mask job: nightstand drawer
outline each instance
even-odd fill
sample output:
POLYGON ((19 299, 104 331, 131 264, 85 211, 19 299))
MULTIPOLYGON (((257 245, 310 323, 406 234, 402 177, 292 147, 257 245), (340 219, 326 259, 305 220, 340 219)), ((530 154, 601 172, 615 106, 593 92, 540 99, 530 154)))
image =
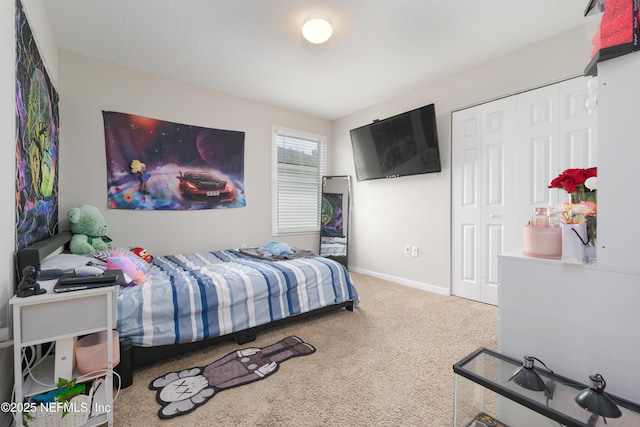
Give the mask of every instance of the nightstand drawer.
MULTIPOLYGON (((20 311, 20 318, 22 335, 21 340, 23 345, 27 345, 50 341, 52 336, 62 337, 86 334, 92 331, 104 330, 109 311, 108 303, 113 294, 104 294, 68 299, 58 299, 33 305, 23 306, 20 311)), ((116 302, 112 298, 112 306, 116 302)))

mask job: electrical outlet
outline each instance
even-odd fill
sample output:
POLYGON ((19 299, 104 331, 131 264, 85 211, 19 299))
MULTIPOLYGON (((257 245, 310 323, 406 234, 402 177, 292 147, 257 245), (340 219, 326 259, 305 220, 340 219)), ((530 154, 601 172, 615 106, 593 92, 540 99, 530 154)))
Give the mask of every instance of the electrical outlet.
POLYGON ((410 248, 410 252, 411 256, 416 257, 418 257, 419 253, 419 249, 418 246, 411 246, 410 248))
POLYGON ((404 250, 404 254, 407 255, 411 255, 411 247, 408 243, 406 246, 405 244, 404 250))

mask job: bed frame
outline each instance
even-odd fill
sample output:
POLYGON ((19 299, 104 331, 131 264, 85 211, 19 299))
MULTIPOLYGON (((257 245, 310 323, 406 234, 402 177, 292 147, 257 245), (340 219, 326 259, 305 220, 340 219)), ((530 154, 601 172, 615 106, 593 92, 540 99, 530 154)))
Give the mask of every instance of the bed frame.
MULTIPOLYGON (((341 303, 317 309, 237 332, 196 342, 150 347, 142 347, 132 346, 128 343, 123 346, 123 340, 120 341, 121 358, 125 351, 131 351, 132 367, 139 367, 192 351, 218 343, 233 340, 242 345, 254 341, 258 333, 267 329, 280 326, 331 311, 344 308, 350 311, 354 311, 354 300, 341 303)), ((20 250, 16 254, 16 268, 19 281, 25 267, 33 265, 39 272, 41 261, 53 253, 62 249, 67 249, 72 235, 70 231, 63 231, 51 237, 20 250)))
POLYGON ((232 340, 237 342, 240 345, 255 341, 259 332, 272 328, 299 321, 303 319, 339 309, 346 308, 349 312, 354 310, 354 301, 348 301, 343 303, 328 306, 274 321, 269 323, 233 333, 196 342, 150 347, 139 347, 133 346, 131 349, 133 366, 136 367, 144 366, 155 362, 213 345, 219 343, 232 340))

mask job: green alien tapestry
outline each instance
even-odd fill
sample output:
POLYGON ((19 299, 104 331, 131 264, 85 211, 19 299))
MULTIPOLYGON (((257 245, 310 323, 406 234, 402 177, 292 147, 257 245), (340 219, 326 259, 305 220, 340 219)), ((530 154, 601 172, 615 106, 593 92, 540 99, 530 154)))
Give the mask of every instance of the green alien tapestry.
POLYGON ((59 126, 58 95, 47 72, 21 3, 19 0, 16 6, 16 91, 16 247, 20 249, 56 234, 58 225, 58 146, 59 126))

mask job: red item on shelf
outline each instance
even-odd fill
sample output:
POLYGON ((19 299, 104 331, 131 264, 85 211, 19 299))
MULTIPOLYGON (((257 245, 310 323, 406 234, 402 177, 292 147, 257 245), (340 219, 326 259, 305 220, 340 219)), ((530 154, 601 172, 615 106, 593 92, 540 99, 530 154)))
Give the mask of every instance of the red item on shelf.
POLYGON ((640 16, 636 6, 636 0, 607 0, 604 7, 599 29, 594 36, 592 41, 594 46, 592 57, 594 56, 602 49, 628 44, 633 44, 637 43, 637 23, 640 16))

